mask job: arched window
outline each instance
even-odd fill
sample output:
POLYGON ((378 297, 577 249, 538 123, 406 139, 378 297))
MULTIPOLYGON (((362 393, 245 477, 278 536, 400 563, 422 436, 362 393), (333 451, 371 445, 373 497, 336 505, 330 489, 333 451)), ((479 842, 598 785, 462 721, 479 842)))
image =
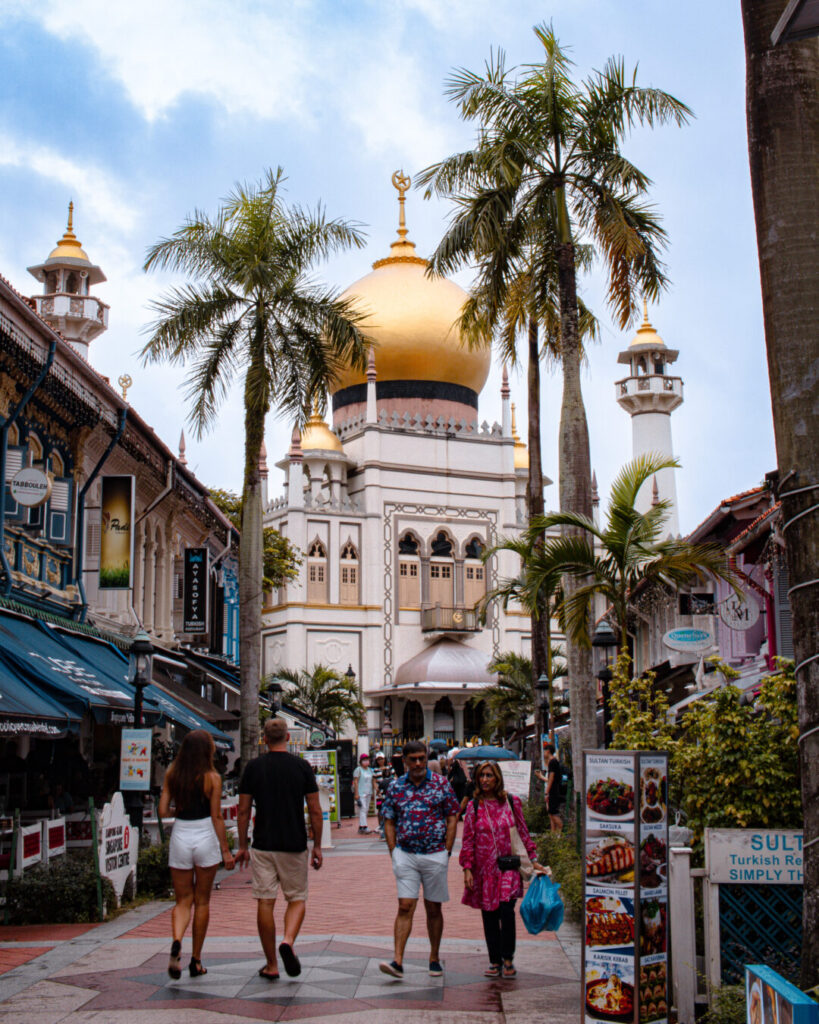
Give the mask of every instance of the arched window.
POLYGON ((485 719, 485 701, 472 699, 464 706, 464 741, 468 738, 481 735, 485 719))
POLYGON ((339 599, 341 604, 356 605, 360 603, 359 596, 359 558, 358 553, 352 541, 348 540, 342 549, 341 556, 340 595, 339 599))
POLYGON ((67 274, 65 291, 71 294, 78 294, 78 276, 73 270, 67 274))
POLYGON ((57 274, 53 271, 46 272, 45 281, 45 294, 54 294, 57 290, 57 274))
POLYGON ((308 548, 307 567, 307 603, 327 603, 328 597, 327 560, 326 550, 323 544, 319 539, 315 539, 308 548))
POLYGON ((62 477, 65 475, 64 468, 64 463, 62 457, 56 450, 52 450, 49 456, 51 473, 56 477, 62 477))
POLYGON ((420 607, 420 562, 419 553, 420 547, 418 539, 411 533, 406 533, 399 540, 398 548, 399 556, 398 572, 399 576, 398 597, 399 608, 411 609, 420 607))
POLYGON ((452 558, 453 550, 452 541, 445 531, 440 531, 432 541, 429 571, 430 578, 429 597, 431 606, 452 607, 454 602, 454 563, 452 558))
POLYGON ((479 538, 474 537, 467 544, 465 548, 464 577, 464 602, 467 607, 473 607, 485 596, 486 588, 485 583, 486 569, 481 559, 485 546, 479 538))
POLYGON ((445 696, 439 699, 435 704, 433 716, 433 730, 434 738, 439 739, 444 739, 450 741, 454 740, 454 711, 450 698, 445 696))
POLYGON ((404 709, 402 723, 402 731, 404 740, 417 739, 421 737, 424 733, 424 721, 423 710, 419 702, 414 700, 408 700, 404 709))

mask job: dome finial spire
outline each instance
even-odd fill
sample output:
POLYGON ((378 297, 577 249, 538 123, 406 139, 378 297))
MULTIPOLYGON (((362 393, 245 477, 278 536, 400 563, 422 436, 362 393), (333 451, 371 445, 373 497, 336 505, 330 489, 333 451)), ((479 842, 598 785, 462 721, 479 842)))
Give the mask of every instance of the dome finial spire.
POLYGON ((411 178, 403 173, 403 169, 393 172, 392 179, 392 183, 399 193, 399 223, 398 234, 402 241, 406 238, 408 231, 406 227, 405 208, 405 194, 411 185, 411 178))
POLYGON ((648 318, 647 305, 647 301, 644 295, 643 297, 643 324, 648 324, 649 322, 648 318))

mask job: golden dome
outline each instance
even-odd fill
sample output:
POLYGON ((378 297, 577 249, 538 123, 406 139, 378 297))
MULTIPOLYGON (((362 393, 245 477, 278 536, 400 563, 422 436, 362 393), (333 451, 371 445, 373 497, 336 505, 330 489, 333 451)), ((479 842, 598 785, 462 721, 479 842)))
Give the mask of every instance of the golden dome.
POLYGON ((81 247, 80 243, 73 231, 73 202, 69 202, 67 228, 62 238, 57 243, 57 247, 48 255, 48 261, 66 259, 82 260, 90 263, 89 257, 81 247))
MULTIPOLYGON (((366 317, 361 327, 374 341, 375 362, 378 382, 405 380, 442 382, 459 385, 479 393, 486 382, 491 362, 491 350, 472 350, 460 344, 460 333, 456 325, 468 294, 460 286, 444 277, 426 277, 427 260, 417 256, 414 244, 406 238, 404 215, 404 192, 409 185, 409 179, 396 173, 392 182, 399 190, 400 213, 398 239, 391 244, 391 256, 375 261, 372 272, 350 286, 343 294, 366 317)), ((340 374, 332 389, 333 395, 344 388, 365 383, 365 372, 348 368, 340 374)))
POLYGON ((515 470, 524 469, 528 471, 529 467, 529 455, 527 445, 522 442, 516 431, 515 403, 511 405, 512 419, 512 436, 515 442, 514 449, 514 466, 515 470))
POLYGON ((301 435, 301 448, 303 452, 314 450, 334 451, 342 454, 343 448, 340 440, 329 428, 315 408, 301 435))
POLYGON ((635 336, 630 343, 629 347, 644 346, 654 348, 665 348, 665 341, 659 336, 648 318, 646 299, 643 300, 644 314, 644 318, 635 336))

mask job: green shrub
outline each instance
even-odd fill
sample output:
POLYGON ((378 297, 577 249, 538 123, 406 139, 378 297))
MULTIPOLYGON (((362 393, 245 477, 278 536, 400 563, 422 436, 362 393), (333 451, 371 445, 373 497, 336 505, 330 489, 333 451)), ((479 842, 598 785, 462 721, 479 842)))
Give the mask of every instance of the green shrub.
POLYGON ((163 843, 142 847, 139 852, 137 866, 137 886, 140 896, 146 896, 150 895, 159 898, 167 898, 169 891, 172 887, 172 883, 168 861, 169 839, 163 843))
POLYGON ((700 1020, 699 1024, 746 1024, 746 1006, 745 985, 727 985, 716 989, 711 1007, 700 1020))
POLYGON ((542 833, 550 830, 550 821, 547 809, 543 800, 525 801, 522 804, 524 819, 528 829, 533 838, 542 833))
POLYGON ((553 880, 561 885, 560 893, 564 904, 566 917, 576 921, 582 920, 583 866, 581 856, 577 853, 575 832, 565 829, 562 833, 545 832, 537 838, 538 860, 541 864, 551 866, 553 880))
MULTIPOLYGON (((97 882, 92 855, 89 850, 65 855, 47 866, 37 866, 24 872, 22 876, 11 881, 6 890, 11 921, 15 924, 39 924, 83 922, 99 920, 97 900, 97 882)), ((111 882, 103 877, 102 882, 103 901, 107 914, 116 909, 116 896, 111 882)))

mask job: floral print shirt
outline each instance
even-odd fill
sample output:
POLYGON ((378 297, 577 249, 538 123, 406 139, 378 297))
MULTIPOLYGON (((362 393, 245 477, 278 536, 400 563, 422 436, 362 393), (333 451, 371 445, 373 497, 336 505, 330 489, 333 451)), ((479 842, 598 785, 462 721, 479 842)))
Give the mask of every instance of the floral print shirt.
POLYGON ((460 806, 450 785, 444 777, 427 770, 426 775, 419 786, 414 785, 408 774, 402 775, 390 785, 382 805, 382 817, 395 821, 396 827, 396 843, 404 852, 427 854, 441 851, 445 848, 446 818, 459 813, 460 806))
POLYGON ((514 824, 531 860, 536 860, 536 847, 530 836, 523 815, 519 797, 511 796, 512 809, 508 801, 488 800, 479 801, 476 816, 474 800, 470 801, 465 815, 461 851, 459 859, 461 867, 473 871, 473 884, 471 889, 465 887, 462 903, 477 909, 490 911, 498 908, 499 904, 523 895, 523 884, 519 871, 500 871, 497 865, 497 857, 511 854, 510 828, 514 824))

